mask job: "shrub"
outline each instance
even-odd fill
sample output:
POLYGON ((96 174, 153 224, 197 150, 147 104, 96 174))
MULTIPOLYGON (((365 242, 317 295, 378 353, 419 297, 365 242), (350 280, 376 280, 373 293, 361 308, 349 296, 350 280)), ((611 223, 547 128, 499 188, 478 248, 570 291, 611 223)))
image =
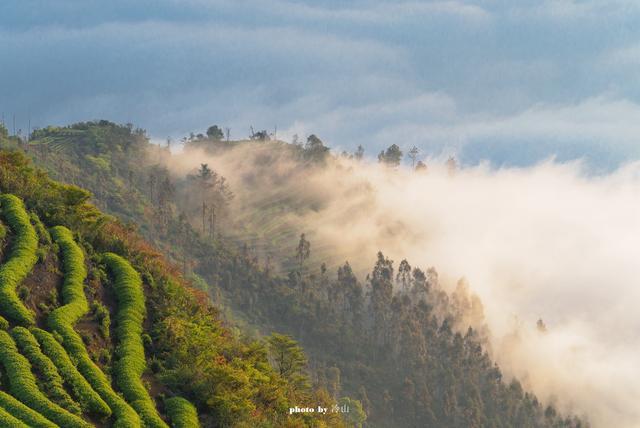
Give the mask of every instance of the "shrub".
POLYGON ((49 333, 40 329, 32 328, 31 331, 38 341, 44 354, 54 363, 65 382, 70 387, 72 395, 76 398, 83 411, 90 413, 106 416, 111 415, 111 410, 98 394, 91 387, 87 381, 80 373, 71 360, 61 344, 49 333))
POLYGON ((173 428, 196 428, 200 427, 197 411, 194 405, 187 400, 181 397, 173 397, 165 400, 165 405, 166 411, 170 418, 173 428))
POLYGON ((113 253, 104 253, 103 260, 114 277, 113 285, 118 304, 115 333, 119 342, 115 351, 117 359, 114 365, 114 373, 116 382, 126 399, 137 410, 147 427, 154 427, 169 428, 159 416, 154 403, 140 379, 146 368, 146 362, 142 337, 143 331, 143 321, 146 314, 144 295, 140 276, 126 260, 113 253))
POLYGON ((2 408, 0 406, 0 426, 7 428, 29 428, 27 425, 7 412, 2 408))
POLYGON ((43 247, 39 247, 36 252, 37 261, 41 263, 45 262, 48 252, 47 248, 43 247))
POLYGON ((115 417, 113 428, 132 428, 141 426, 140 419, 136 413, 112 388, 109 380, 96 364, 92 361, 87 352, 81 337, 73 328, 78 319, 88 312, 88 305, 83 288, 83 283, 87 273, 84 264, 84 255, 81 249, 74 241, 71 232, 63 226, 57 226, 51 229, 51 234, 54 240, 59 246, 62 254, 64 277, 62 296, 64 305, 52 312, 47 321, 51 330, 61 336, 63 345, 80 372, 91 386, 109 406, 115 417))
POLYGON ((35 212, 30 212, 29 214, 31 222, 35 229, 39 238, 41 244, 47 246, 51 244, 51 237, 49 233, 44 225, 38 216, 35 212))
POLYGON ((44 389, 48 396, 56 403, 67 410, 75 414, 81 414, 81 408, 69 395, 63 387, 63 380, 54 364, 42 351, 38 342, 31 332, 23 327, 17 327, 12 330, 11 334, 22 354, 27 358, 39 375, 43 383, 44 389))
POLYGON ((29 426, 20 420, 15 418, 1 408, 0 409, 0 425, 6 428, 29 428, 29 426))
POLYGON ((0 391, 0 407, 18 419, 26 424, 26 426, 34 428, 57 428, 57 426, 39 413, 29 407, 12 396, 3 391, 0 391))
POLYGON ((111 354, 108 349, 101 349, 98 354, 97 356, 97 360, 100 364, 104 366, 106 365, 110 365, 111 361, 111 354))
POLYGON ((97 301, 92 302, 92 310, 95 320, 99 323, 100 327, 100 331, 102 335, 105 339, 110 339, 110 329, 111 321, 109 311, 106 306, 97 301))
POLYGON ((30 293, 30 291, 26 286, 22 285, 17 289, 17 294, 20 300, 24 301, 25 300, 29 297, 30 293))
POLYGON ((16 294, 16 288, 33 268, 37 260, 36 252, 38 247, 38 238, 27 213, 21 200, 14 195, 4 194, 0 196, 0 206, 4 220, 14 232, 14 241, 7 262, 0 267, 0 311, 8 318, 24 325, 32 325, 35 321, 34 314, 24 306, 16 294))
POLYGON ((39 390, 34 376, 31 371, 31 367, 27 359, 19 353, 17 347, 8 332, 0 331, 0 361, 4 367, 7 375, 10 391, 15 397, 53 422, 64 427, 71 427, 88 428, 92 426, 80 418, 52 402, 39 390))
POLYGON ((73 325, 84 315, 88 312, 88 304, 84 292, 83 283, 87 273, 84 264, 84 255, 81 249, 73 240, 71 232, 67 229, 61 226, 56 226, 51 229, 51 234, 53 238, 58 245, 62 254, 62 259, 64 276, 64 280, 62 288, 62 298, 64 305, 52 312, 49 318, 49 323, 57 325, 73 325))
POLYGON ((0 316, 0 330, 8 330, 9 326, 9 323, 4 317, 0 316))

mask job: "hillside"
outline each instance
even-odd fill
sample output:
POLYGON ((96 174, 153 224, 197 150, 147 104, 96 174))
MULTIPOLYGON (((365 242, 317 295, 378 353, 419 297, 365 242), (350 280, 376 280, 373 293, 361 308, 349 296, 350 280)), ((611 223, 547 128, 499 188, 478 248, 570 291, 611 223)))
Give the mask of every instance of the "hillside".
POLYGON ((88 203, 89 193, 77 187, 52 182, 45 174, 32 168, 21 153, 1 151, 0 156, 0 262, 0 327, 0 366, 2 371, 0 394, 0 421, 2 426, 81 427, 95 426, 132 427, 187 427, 200 426, 270 426, 343 425, 338 415, 310 416, 287 415, 290 407, 309 402, 332 405, 325 393, 310 389, 305 374, 296 369, 276 371, 287 359, 301 363, 305 358, 293 341, 282 335, 273 335, 268 342, 243 339, 224 327, 215 310, 200 293, 189 288, 171 266, 136 234, 88 203))
MULTIPOLYGON (((542 403, 516 379, 506 379, 490 357, 481 304, 462 281, 453 293, 445 292, 434 269, 423 270, 404 260, 397 264, 380 252, 364 279, 348 262, 328 266, 320 261, 340 249, 323 248, 317 254, 295 228, 277 217, 300 208, 300 200, 281 201, 269 211, 267 199, 254 205, 251 212, 233 212, 233 193, 241 191, 238 183, 227 183, 213 165, 194 165, 190 174, 178 176, 167 168, 174 159, 168 149, 150 144, 143 131, 103 121, 35 131, 29 144, 4 138, 1 145, 23 152, 58 180, 88 188, 97 206, 126 222, 126 227, 92 209, 84 213, 89 194, 76 188, 58 185, 67 191, 50 202, 37 185, 22 185, 23 181, 46 180, 40 173, 6 172, 1 191, 21 196, 48 228, 62 224, 75 232, 88 257, 90 283, 119 282, 109 267, 108 251, 121 255, 142 275, 149 317, 145 339, 151 371, 159 371, 148 379, 152 399, 162 404, 161 396, 182 396, 195 402, 204 426, 219 424, 257 426, 256 421, 272 421, 277 426, 311 423, 309 419, 285 417, 287 404, 297 405, 297 401, 330 403, 342 400, 366 411, 366 426, 529 427, 585 427, 582 419, 561 414, 551 403, 542 403), (273 331, 288 333, 301 343, 309 358, 309 365, 300 364, 298 373, 286 373, 270 358, 261 337, 273 331), (206 293, 237 332, 249 334, 255 341, 246 343, 220 325, 216 312, 183 288, 182 278, 206 293), (173 263, 171 269, 136 235, 135 229, 173 263), (212 362, 221 356, 226 363, 211 368, 211 372, 194 371, 202 361, 212 362), (260 248, 266 238, 275 251, 260 248), (186 301, 183 307, 175 301, 174 292, 186 301), (220 374, 220 366, 231 371, 220 374)), ((295 168, 323 168, 329 150, 314 140, 305 147, 264 141, 265 151, 275 154, 266 165, 277 165, 280 153, 293 154, 295 168)), ((197 137, 186 144, 221 152, 248 142, 226 143, 197 137)), ((22 155, 4 153, 6 168, 28 169, 22 155)), ((107 295, 97 299, 117 318, 117 301, 107 295)), ((24 296, 39 321, 42 317, 38 299, 24 296)), ((283 339, 276 334, 269 341, 270 350, 283 339)), ((333 427, 342 422, 336 418, 325 422, 333 427)), ((119 341, 118 327, 108 336, 119 341)), ((362 416, 346 423, 362 423, 362 416)), ((264 178, 257 173, 253 178, 257 183, 264 178)), ((161 404, 158 416, 167 416, 161 404)))

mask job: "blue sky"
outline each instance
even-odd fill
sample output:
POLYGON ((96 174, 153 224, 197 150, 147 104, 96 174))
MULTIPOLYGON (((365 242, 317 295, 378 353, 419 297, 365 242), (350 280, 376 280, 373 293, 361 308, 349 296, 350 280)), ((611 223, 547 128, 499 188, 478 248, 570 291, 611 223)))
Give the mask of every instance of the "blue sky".
POLYGON ((620 0, 580 1, 563 0, 391 1, 177 0, 106 1, 90 0, 6 0, 0 3, 0 109, 8 120, 15 112, 19 127, 26 128, 28 113, 36 126, 102 118, 137 124, 156 139, 179 138, 190 131, 201 132, 214 122, 230 128, 232 137, 247 136, 250 125, 257 129, 278 127, 279 137, 315 133, 333 147, 350 150, 362 143, 370 156, 394 142, 406 149, 416 144, 427 157, 455 153, 467 164, 486 159, 495 164, 528 164, 553 155, 562 160, 584 157, 597 166, 609 167, 640 156, 640 3, 620 0))

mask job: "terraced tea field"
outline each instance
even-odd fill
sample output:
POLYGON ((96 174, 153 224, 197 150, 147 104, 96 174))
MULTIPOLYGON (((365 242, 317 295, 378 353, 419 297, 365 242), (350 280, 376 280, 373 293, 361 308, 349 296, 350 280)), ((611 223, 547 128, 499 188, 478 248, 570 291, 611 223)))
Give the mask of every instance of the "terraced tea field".
POLYGON ((199 427, 196 408, 184 398, 149 392, 154 388, 150 379, 146 377, 145 341, 151 340, 144 332, 146 309, 142 277, 125 258, 113 253, 95 254, 89 259, 85 250, 70 230, 60 225, 46 229, 35 214, 27 212, 21 198, 4 193, 0 198, 0 427, 103 427, 136 428, 199 427), (89 286, 89 270, 92 278, 89 286))

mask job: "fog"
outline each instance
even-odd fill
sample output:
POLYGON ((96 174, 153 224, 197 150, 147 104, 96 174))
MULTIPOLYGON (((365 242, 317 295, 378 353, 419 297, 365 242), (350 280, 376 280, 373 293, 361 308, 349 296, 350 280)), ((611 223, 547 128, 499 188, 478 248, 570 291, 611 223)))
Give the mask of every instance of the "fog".
POLYGON ((203 162, 226 177, 236 196, 231 208, 236 224, 251 223, 244 231, 266 239, 276 228, 293 231, 288 235, 274 234, 262 251, 290 251, 296 244, 296 233, 305 232, 311 242, 314 263, 326 262, 331 267, 348 260, 362 276, 373 264, 377 250, 381 250, 398 264, 405 257, 414 266, 436 268, 446 288, 452 289, 460 276, 467 278, 471 290, 481 297, 492 336, 493 355, 507 376, 514 375, 546 402, 553 401, 562 409, 588 416, 594 426, 640 427, 640 313, 637 309, 640 298, 640 258, 637 245, 640 234, 640 163, 629 164, 607 175, 589 176, 579 162, 560 164, 552 160, 526 168, 494 168, 488 165, 459 168, 453 174, 437 159, 427 159, 428 172, 413 172, 410 167, 389 168, 374 162, 331 157, 323 167, 304 166, 291 158, 288 150, 275 150, 271 144, 251 143, 214 156, 195 151, 171 156, 171 169, 182 176, 203 162), (276 214, 278 224, 260 225, 260 212, 268 207, 270 215, 261 217, 268 221, 276 214), (541 317, 548 331, 537 331, 536 322, 541 317), (278 239, 290 246, 283 250, 278 239))

